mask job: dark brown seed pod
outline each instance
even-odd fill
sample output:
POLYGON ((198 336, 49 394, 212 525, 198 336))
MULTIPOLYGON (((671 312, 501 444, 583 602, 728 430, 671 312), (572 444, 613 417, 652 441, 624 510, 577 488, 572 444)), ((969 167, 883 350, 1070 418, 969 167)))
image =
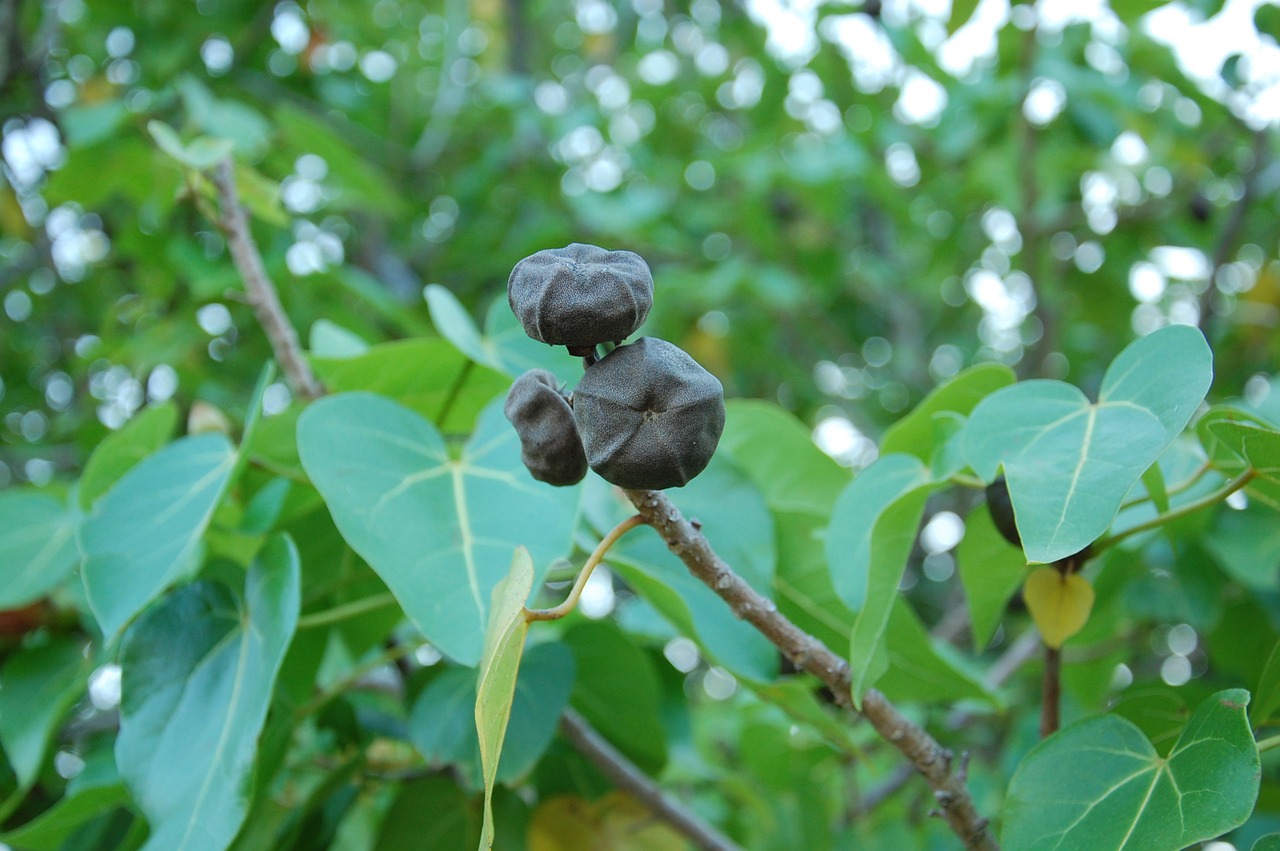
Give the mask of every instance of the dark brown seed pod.
POLYGON ((523 373, 509 389, 504 408, 505 414, 515 427, 522 443, 522 461, 535 479, 557 486, 566 486, 578 483, 584 478, 587 470, 587 461, 571 408, 554 375, 546 370, 535 369, 523 373))
POLYGON ((989 512, 996 527, 1007 540, 1016 546, 1021 546, 1020 535, 1016 525, 1014 512, 1005 476, 1000 475, 986 488, 986 496, 989 512))
POLYGON ((574 391, 573 412, 591 468, 610 483, 629 489, 660 489, 683 486, 707 467, 725 424, 723 389, 719 381, 677 346, 657 338, 643 337, 632 344, 618 347, 588 369, 574 391))
POLYGON ((593 245, 574 243, 564 248, 539 251, 516 264, 508 280, 509 304, 528 336, 544 343, 581 349, 607 342, 619 342, 630 336, 645 320, 653 303, 653 280, 648 265, 637 254, 627 251, 609 251, 593 245))

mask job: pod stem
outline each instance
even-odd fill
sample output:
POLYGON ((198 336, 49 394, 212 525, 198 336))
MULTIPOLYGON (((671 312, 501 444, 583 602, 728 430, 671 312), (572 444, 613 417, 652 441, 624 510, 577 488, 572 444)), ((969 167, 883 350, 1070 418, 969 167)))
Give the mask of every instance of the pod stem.
POLYGON ((611 546, 627 532, 645 522, 640 514, 630 516, 621 522, 603 538, 582 568, 567 598, 559 605, 547 609, 523 610, 526 623, 541 620, 557 620, 569 614, 576 606, 586 584, 596 567, 604 558, 611 546))

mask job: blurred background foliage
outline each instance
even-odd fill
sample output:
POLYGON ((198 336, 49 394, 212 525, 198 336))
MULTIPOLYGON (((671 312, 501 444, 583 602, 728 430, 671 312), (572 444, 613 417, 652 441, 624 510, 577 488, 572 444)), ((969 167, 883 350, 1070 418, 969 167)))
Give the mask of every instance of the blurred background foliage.
MULTIPOLYGON (((768 0, 474 0, 256 3, 243 0, 0 0, 0 413, 0 484, 64 492, 94 446, 150 403, 176 400, 184 411, 240 422, 268 349, 207 207, 211 187, 189 179, 146 131, 158 119, 188 140, 211 135, 231 142, 263 257, 303 338, 331 351, 352 334, 368 342, 435 335, 423 292, 440 283, 482 323, 516 261, 535 250, 581 241, 637 251, 652 265, 658 297, 645 330, 678 343, 721 378, 730 397, 770 399, 795 412, 830 456, 855 469, 873 461, 879 436, 938 382, 977 362, 1007 362, 1023 377, 1063 378, 1093 392, 1106 365, 1131 338, 1171 322, 1202 326, 1217 356, 1214 396, 1264 401, 1280 350, 1280 265, 1277 261, 1280 174, 1273 123, 1280 114, 1280 9, 1254 0, 1084 3, 768 0)), ((836 754, 769 704, 755 704, 699 733, 703 756, 672 753, 674 783, 714 777, 699 806, 756 837, 755 848, 786 848, 857 794, 825 779, 869 743, 864 730, 842 734, 846 749, 836 754), (727 767, 703 763, 730 743, 755 778, 789 778, 764 813, 727 767)), ((1271 610, 1251 596, 1213 599, 1191 612, 1157 593, 1179 571, 1198 588, 1219 576, 1204 550, 1175 570, 1168 547, 1154 557, 1167 571, 1111 570, 1110 601, 1149 626, 1149 679, 1176 656, 1179 685, 1208 666, 1196 636, 1242 624, 1262 649, 1274 643, 1271 610)), ((692 741, 678 703, 691 669, 647 646, 633 658, 673 744, 692 741)), ((394 837, 429 805, 446 815, 458 788, 431 776, 400 798, 378 799, 381 835, 394 837)), ((954 564, 916 552, 909 575, 932 625, 954 604, 954 564)), ((1067 689, 1085 709, 1098 704, 1127 648, 1102 641, 1087 664, 1066 670, 1067 689)), ((1034 738, 1034 717, 1011 715, 1008 730, 971 730, 978 746, 1034 738)), ((544 793, 566 784, 572 755, 559 744, 540 770, 544 793)), ((886 821, 873 838, 887 848, 923 843, 923 833, 886 821)), ((1251 681, 1266 658, 1264 649, 1215 661, 1251 681)), ((952 513, 933 530, 944 555, 958 540, 952 513)), ((329 735, 370 736, 347 718, 326 718, 329 735)), ((331 837, 340 818, 319 807, 309 828, 331 837)), ((948 841, 914 801, 915 830, 948 841)), ((290 404, 280 382, 267 389, 269 412, 290 404)), ((704 667, 707 692, 728 688, 704 667)))

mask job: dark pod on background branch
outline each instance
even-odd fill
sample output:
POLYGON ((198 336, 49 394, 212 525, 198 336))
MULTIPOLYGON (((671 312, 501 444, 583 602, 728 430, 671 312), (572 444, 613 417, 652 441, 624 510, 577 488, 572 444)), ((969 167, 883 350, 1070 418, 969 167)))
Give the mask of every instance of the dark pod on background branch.
POLYGON ((557 486, 574 485, 584 478, 587 470, 587 461, 571 408, 554 375, 546 370, 536 369, 525 372, 517 379, 508 392, 503 412, 515 427, 522 443, 522 461, 535 479, 557 486))
POLYGON ((653 281, 649 267, 639 255, 628 251, 609 251, 593 245, 574 243, 564 248, 543 250, 523 259, 514 268, 508 280, 508 297, 511 308, 528 336, 544 343, 581 349, 608 342, 620 342, 634 333, 647 317, 653 302, 653 281))
POLYGON ((707 466, 717 446, 725 421, 723 389, 719 381, 677 346, 658 338, 644 337, 629 345, 619 347, 589 368, 575 390, 573 412, 591 468, 608 481, 623 488, 655 490, 683 486, 707 466))

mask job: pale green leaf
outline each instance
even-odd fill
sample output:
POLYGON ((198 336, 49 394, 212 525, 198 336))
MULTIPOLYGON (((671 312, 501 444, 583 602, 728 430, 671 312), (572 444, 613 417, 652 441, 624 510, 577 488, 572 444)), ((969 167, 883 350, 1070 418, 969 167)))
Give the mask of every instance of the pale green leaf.
POLYGON ((515 693, 518 674, 529 624, 524 615, 524 606, 533 587, 534 567, 528 551, 517 547, 511 563, 510 572, 493 588, 490 614, 484 633, 484 649, 478 672, 477 697, 474 716, 478 737, 485 794, 484 807, 484 822, 480 844, 481 851, 491 849, 494 838, 492 796, 515 693))
POLYGON ((472 318, 450 290, 438 284, 429 284, 425 289, 425 297, 432 320, 438 332, 461 352, 476 363, 501 369, 486 349, 479 330, 472 318))
POLYGON ((913 455, 926 463, 930 462, 939 446, 936 421, 939 415, 952 414, 967 416, 982 399, 999 389, 1013 384, 1016 379, 1012 369, 1002 364, 981 364, 965 370, 932 390, 912 411, 885 430, 880 447, 881 454, 905 453, 913 455))
POLYGON ((120 429, 107 435, 95 448, 85 465, 79 488, 80 505, 87 510, 99 496, 103 494, 130 469, 147 456, 157 451, 169 441, 178 420, 178 409, 173 403, 167 402, 140 411, 120 429))

